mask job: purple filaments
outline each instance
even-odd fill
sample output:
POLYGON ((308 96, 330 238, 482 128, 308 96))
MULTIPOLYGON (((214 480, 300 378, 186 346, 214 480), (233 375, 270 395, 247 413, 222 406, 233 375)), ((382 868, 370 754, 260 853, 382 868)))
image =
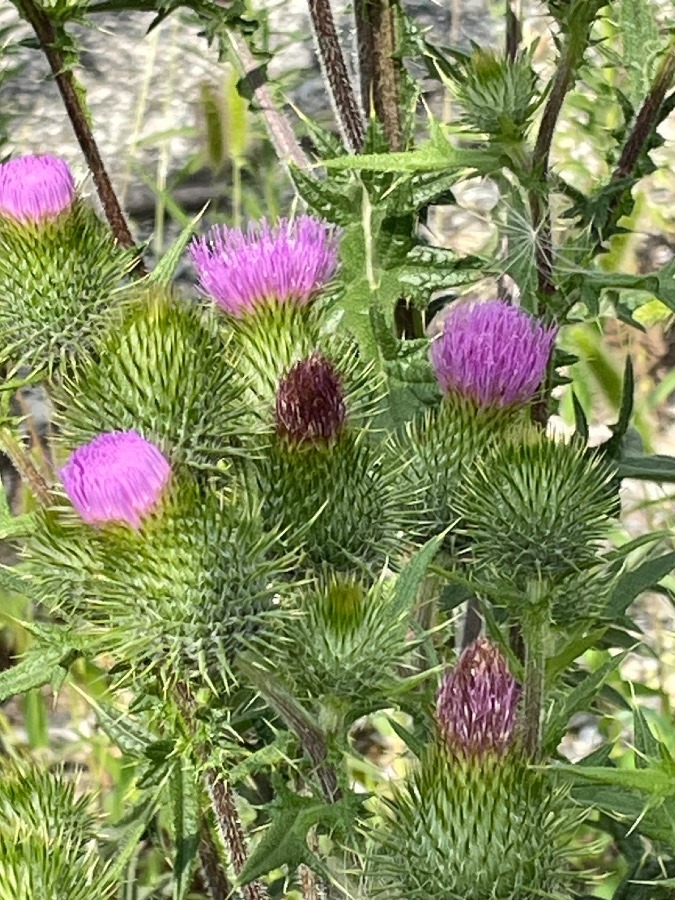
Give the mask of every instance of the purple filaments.
POLYGON ((499 300, 470 305, 463 305, 451 311, 445 320, 443 334, 431 344, 430 357, 439 385, 444 393, 455 393, 484 407, 494 406, 505 407, 524 405, 533 399, 544 379, 549 359, 557 333, 556 326, 546 327, 521 309, 499 300))
POLYGON ((311 357, 296 363, 280 381, 276 396, 275 415, 278 434, 282 435, 295 444, 329 441, 341 431, 346 418, 346 408, 340 379, 331 362, 319 353, 314 353, 311 357))
POLYGON ((52 220, 71 207, 75 199, 75 186, 72 174, 66 162, 52 155, 28 155, 9 160, 0 166, 0 215, 11 218, 23 223, 41 223, 52 220))
POLYGON ((337 268, 339 231, 329 224, 308 216, 302 216, 292 221, 283 218, 275 227, 265 221, 249 225, 248 231, 220 226, 213 227, 205 236, 191 243, 190 253, 202 290, 216 301, 223 310, 235 317, 242 317, 263 306, 288 304, 300 307, 308 304, 333 276, 337 268))
POLYGON ((483 756, 489 753, 503 755, 513 743, 517 709, 521 691, 498 647, 481 637, 465 649, 454 669, 445 675, 437 695, 436 713, 438 726, 443 739, 452 750, 470 756, 483 756))
POLYGON ((76 449, 59 474, 69 499, 83 520, 89 524, 125 523, 135 529, 140 528, 142 521, 156 506, 164 489, 170 480, 171 466, 155 445, 147 441, 134 431, 102 433, 89 443, 76 449))

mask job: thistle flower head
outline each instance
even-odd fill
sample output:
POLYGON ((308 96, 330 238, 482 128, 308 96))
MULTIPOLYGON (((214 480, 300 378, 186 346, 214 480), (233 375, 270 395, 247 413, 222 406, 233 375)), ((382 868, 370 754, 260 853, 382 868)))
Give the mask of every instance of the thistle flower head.
POLYGON ((275 413, 277 432, 296 444, 315 443, 321 441, 328 441, 337 435, 343 426, 346 418, 346 407, 340 378, 333 365, 325 356, 318 352, 295 364, 281 380, 276 395, 275 413))
POLYGON ((103 433, 89 443, 76 449, 60 474, 66 493, 82 519, 89 524, 122 522, 138 530, 143 518, 153 510, 171 475, 170 465, 160 451, 134 431, 103 433))
POLYGON ((27 155, 7 161, 0 166, 0 215, 25 223, 41 223, 55 218, 72 206, 75 198, 75 186, 72 174, 66 162, 52 155, 27 155))
POLYGON ((190 255, 197 271, 201 288, 232 316, 243 317, 264 305, 284 305, 303 306, 309 303, 330 279, 337 268, 338 233, 331 225, 308 216, 302 216, 294 220, 283 219, 274 227, 265 220, 250 225, 247 231, 219 226, 214 227, 206 236, 193 242, 190 249, 190 255))
POLYGON ((542 383, 557 331, 556 327, 546 327, 518 308, 499 300, 469 306, 462 306, 451 312, 446 320, 443 335, 431 345, 430 356, 440 386, 444 393, 455 393, 472 400, 480 406, 511 407, 528 403, 542 383))
POLYGON ((489 753, 504 754, 513 743, 516 711, 520 695, 520 687, 510 672, 506 661, 497 646, 485 639, 479 639, 465 649, 454 670, 445 675, 437 696, 437 721, 444 740, 454 750, 458 750, 467 755, 484 756, 489 753))

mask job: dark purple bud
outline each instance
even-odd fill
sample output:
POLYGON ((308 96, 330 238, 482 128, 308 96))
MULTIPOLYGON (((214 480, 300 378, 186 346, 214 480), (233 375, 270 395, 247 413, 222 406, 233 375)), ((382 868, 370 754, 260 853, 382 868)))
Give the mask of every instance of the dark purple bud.
POLYGON ((513 743, 517 708, 521 691, 520 687, 510 672, 506 660, 497 646, 486 639, 480 638, 464 650, 455 668, 446 674, 438 691, 436 712, 439 729, 443 738, 452 749, 467 755, 504 754, 513 743))
POLYGON ((278 433, 296 444, 324 442, 329 441, 341 431, 346 419, 346 408, 340 378, 331 362, 318 352, 295 364, 281 380, 277 392, 275 413, 278 433))

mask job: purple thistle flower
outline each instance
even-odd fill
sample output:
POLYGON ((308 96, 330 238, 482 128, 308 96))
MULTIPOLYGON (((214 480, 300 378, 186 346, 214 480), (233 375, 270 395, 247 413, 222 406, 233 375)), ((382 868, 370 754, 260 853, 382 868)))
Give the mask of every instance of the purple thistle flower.
POLYGON ((203 237, 191 242, 190 255, 199 277, 200 287, 230 315, 242 317, 263 305, 273 304, 303 306, 309 303, 334 274, 337 268, 338 232, 333 226, 309 216, 302 216, 292 221, 283 219, 274 227, 265 220, 250 224, 247 232, 218 225, 203 237))
POLYGON ((445 321, 443 334, 431 344, 430 357, 439 385, 444 393, 455 393, 470 399, 484 407, 492 406, 507 407, 526 404, 531 400, 542 383, 557 331, 556 326, 546 327, 521 309, 499 300, 470 305, 462 305, 451 311, 445 321))
POLYGON ((72 206, 75 198, 75 186, 72 174, 67 164, 63 159, 50 155, 27 155, 7 161, 0 166, 0 215, 12 218, 20 222, 41 223, 55 218, 72 206))
POLYGON ((140 527, 142 519, 152 511, 170 478, 172 468, 154 444, 147 441, 134 431, 103 433, 89 443, 76 449, 63 469, 59 473, 67 495, 83 520, 92 525, 123 521, 136 530, 140 527))
POLYGON ((480 638, 464 650, 455 668, 445 675, 437 695, 436 717, 441 734, 450 748, 463 754, 483 756, 490 752, 503 755, 513 743, 517 708, 521 691, 498 647, 484 638, 480 638))
POLYGON ((331 362, 318 352, 308 358, 296 363, 280 381, 276 397, 275 414, 278 434, 283 435, 296 444, 328 441, 339 433, 346 419, 346 408, 340 379, 331 362))

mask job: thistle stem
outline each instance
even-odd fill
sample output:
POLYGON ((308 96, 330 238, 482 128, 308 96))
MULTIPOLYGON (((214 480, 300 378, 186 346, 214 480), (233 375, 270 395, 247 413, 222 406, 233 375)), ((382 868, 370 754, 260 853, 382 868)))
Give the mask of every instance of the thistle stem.
POLYGON ((525 672, 522 707, 521 731, 524 748, 531 759, 537 760, 541 749, 541 732, 542 714, 545 690, 546 642, 550 619, 550 605, 546 587, 541 581, 533 580, 528 585, 526 596, 527 609, 522 618, 522 634, 525 645, 525 672))
POLYGON ((569 30, 542 117, 531 161, 532 172, 538 184, 529 191, 529 200, 533 227, 536 237, 535 255, 540 293, 545 296, 552 296, 555 292, 555 285, 552 278, 554 258, 552 242, 549 202, 548 177, 550 152, 556 125, 566 96, 576 81, 577 73, 590 39, 591 26, 595 16, 595 7, 599 7, 599 0, 595 0, 582 22, 575 23, 569 30))
POLYGON ((344 140, 349 149, 356 153, 362 150, 364 141, 365 129, 340 43, 331 7, 330 0, 308 0, 308 6, 317 52, 328 91, 332 101, 337 121, 344 140))
POLYGON ((199 854, 204 881, 207 889, 212 900, 225 900, 232 894, 232 887, 221 865, 220 854, 212 836, 207 822, 203 821, 200 829, 199 854))
POLYGON ((241 73, 248 81, 254 98, 263 114, 269 137, 278 159, 285 164, 291 163, 304 171, 311 170, 311 163, 298 143, 289 122, 275 104, 270 90, 264 79, 258 77, 260 68, 243 37, 231 29, 227 32, 234 55, 241 73))
MULTIPOLYGON (((660 120, 659 114, 667 94, 675 78, 675 36, 671 41, 650 89, 639 111, 630 134, 624 146, 618 163, 612 175, 611 181, 615 183, 629 178, 635 167, 645 144, 660 120)), ((612 198, 610 209, 610 220, 620 203, 621 193, 612 198)), ((629 190, 631 185, 627 184, 625 190, 629 190)))
POLYGON ((515 60, 522 38, 521 13, 521 0, 507 0, 506 9, 506 56, 511 61, 515 60))
MULTIPOLYGON (((77 139, 93 178, 106 218, 119 245, 126 249, 137 249, 128 224, 109 177, 89 123, 87 115, 80 98, 73 73, 61 52, 57 49, 55 29, 48 15, 31 0, 14 0, 18 10, 32 27, 53 74, 77 139)), ((136 257, 135 268, 139 275, 147 274, 140 254, 136 257)))
MULTIPOLYGON (((204 775, 209 795, 219 829, 224 842, 229 852, 231 864, 236 875, 241 872, 248 858, 248 850, 244 833, 236 806, 234 794, 230 786, 222 777, 220 771, 208 767, 204 775)), ((241 891, 245 900, 265 900, 268 896, 266 889, 260 881, 254 881, 241 887, 241 891)))
MULTIPOLYGON (((217 825, 224 844, 228 851, 231 864, 236 876, 240 873, 248 859, 248 850, 245 836, 236 806, 235 796, 229 784, 223 779, 221 771, 208 764, 208 748, 198 742, 196 751, 202 758, 205 765, 204 779, 217 825)), ((180 681, 176 686, 175 695, 178 707, 190 732, 194 734, 196 730, 194 715, 195 702, 188 685, 180 681)), ((245 900, 267 900, 268 894, 262 883, 257 880, 241 887, 241 892, 245 900)), ((205 869, 213 864, 213 855, 207 847, 207 860, 202 860, 205 869)), ((222 873, 221 881, 226 876, 222 873)))
POLYGON ((396 151, 403 149, 403 130, 401 112, 401 87, 402 63, 397 57, 398 41, 397 0, 355 0, 354 11, 358 48, 362 105, 367 117, 372 106, 378 119, 382 124, 390 149, 396 151))

